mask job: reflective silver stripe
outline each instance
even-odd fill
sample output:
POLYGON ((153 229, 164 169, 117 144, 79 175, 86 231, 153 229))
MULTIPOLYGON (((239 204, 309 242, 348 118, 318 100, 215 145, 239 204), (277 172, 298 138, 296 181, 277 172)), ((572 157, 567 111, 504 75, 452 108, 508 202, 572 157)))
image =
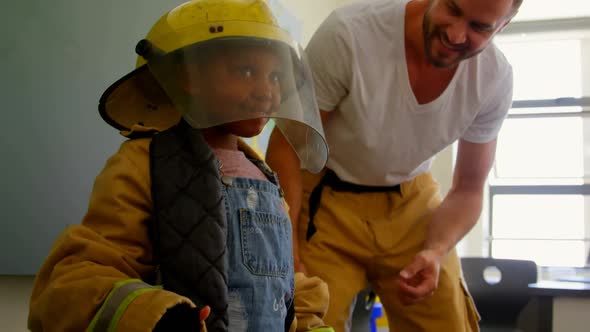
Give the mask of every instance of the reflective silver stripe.
POLYGON ((113 317, 116 313, 122 303, 128 295, 137 290, 147 288, 154 288, 146 283, 140 282, 129 282, 115 289, 113 294, 103 306, 102 311, 99 316, 93 331, 100 332, 106 332, 108 329, 110 324, 113 317))

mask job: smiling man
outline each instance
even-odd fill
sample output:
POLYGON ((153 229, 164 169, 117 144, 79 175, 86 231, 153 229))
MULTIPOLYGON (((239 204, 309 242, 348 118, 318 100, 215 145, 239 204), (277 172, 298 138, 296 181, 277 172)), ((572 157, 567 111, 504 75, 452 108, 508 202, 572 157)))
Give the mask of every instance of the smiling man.
POLYGON ((481 211, 484 184, 494 159, 497 134, 512 102, 512 69, 503 55, 492 43, 493 37, 506 26, 517 12, 522 0, 376 0, 368 2, 358 2, 336 10, 318 28, 307 48, 330 154, 326 169, 318 175, 300 170, 295 154, 278 130, 272 133, 266 160, 278 173, 289 203, 291 219, 294 223, 294 256, 297 270, 321 277, 328 282, 331 295, 330 305, 326 319, 338 331, 348 331, 350 307, 357 293, 370 283, 381 299, 388 316, 391 331, 476 331, 478 316, 462 280, 460 263, 454 247, 476 223, 481 211), (459 142, 452 187, 446 197, 439 197, 439 186, 430 174, 431 162, 435 155, 455 141, 459 142))

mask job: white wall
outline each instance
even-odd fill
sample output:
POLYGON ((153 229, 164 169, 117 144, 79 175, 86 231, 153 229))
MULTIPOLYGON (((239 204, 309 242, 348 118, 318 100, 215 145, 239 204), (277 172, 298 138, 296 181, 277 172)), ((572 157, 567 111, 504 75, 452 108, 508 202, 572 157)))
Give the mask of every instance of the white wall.
POLYGON ((285 7, 299 19, 303 22, 302 45, 306 45, 314 32, 325 17, 335 8, 343 4, 352 1, 350 0, 280 0, 285 7))
POLYGON ((28 311, 29 298, 31 293, 33 281, 33 277, 29 276, 0 276, 0 330, 10 332, 22 332, 27 331, 26 326, 28 311))

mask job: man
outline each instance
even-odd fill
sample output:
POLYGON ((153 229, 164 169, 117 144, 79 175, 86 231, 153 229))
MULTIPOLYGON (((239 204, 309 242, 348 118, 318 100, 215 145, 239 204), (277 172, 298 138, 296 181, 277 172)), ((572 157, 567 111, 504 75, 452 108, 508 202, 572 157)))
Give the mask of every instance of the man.
POLYGON ((462 280, 459 260, 454 247, 475 224, 481 211, 484 184, 494 159, 497 134, 511 104, 512 92, 512 70, 503 55, 491 42, 494 36, 505 27, 517 12, 522 0, 378 0, 353 4, 336 10, 322 23, 307 47, 317 95, 330 152, 327 168, 318 175, 299 171, 295 154, 278 131, 273 131, 266 160, 278 173, 288 201, 296 235, 294 249, 296 269, 321 278, 328 283, 331 297, 326 321, 338 331, 348 331, 350 306, 356 294, 370 283, 383 302, 391 331, 477 331, 478 315, 462 280), (429 172, 432 157, 458 139, 459 145, 452 186, 444 201, 439 196, 438 185, 429 172))

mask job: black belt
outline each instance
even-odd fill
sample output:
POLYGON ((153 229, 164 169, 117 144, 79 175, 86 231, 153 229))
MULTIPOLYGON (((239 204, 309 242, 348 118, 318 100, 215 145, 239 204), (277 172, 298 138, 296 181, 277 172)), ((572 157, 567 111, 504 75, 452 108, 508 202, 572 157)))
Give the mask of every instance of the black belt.
POLYGON ((309 200, 309 220, 306 238, 308 241, 316 231, 316 228, 313 221, 316 213, 319 208, 323 186, 330 186, 334 191, 359 193, 378 192, 401 192, 400 185, 388 186, 372 186, 360 185, 348 182, 342 181, 332 170, 328 169, 318 184, 311 192, 309 200))

